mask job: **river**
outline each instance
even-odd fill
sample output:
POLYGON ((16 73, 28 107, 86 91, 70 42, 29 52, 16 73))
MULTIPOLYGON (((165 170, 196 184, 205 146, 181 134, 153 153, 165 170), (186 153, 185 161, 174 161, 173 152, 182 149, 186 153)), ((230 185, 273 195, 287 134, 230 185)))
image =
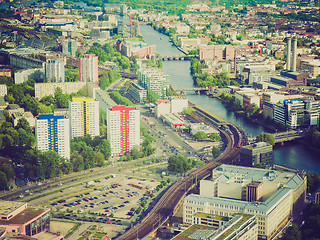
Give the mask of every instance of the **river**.
MULTIPOLYGON (((299 169, 313 172, 316 171, 320 174, 320 160, 319 153, 308 148, 303 144, 295 142, 296 143, 288 143, 283 146, 279 146, 275 147, 274 158, 275 163, 278 164, 296 169, 299 169)), ((205 95, 186 95, 189 101, 202 107, 216 114, 244 130, 249 137, 253 137, 256 136, 263 131, 267 131, 263 127, 244 118, 235 116, 233 112, 227 110, 219 100, 214 98, 209 98, 205 95)), ((163 71, 169 75, 171 80, 171 85, 176 89, 190 88, 194 86, 192 77, 190 73, 190 61, 163 61, 163 71)), ((146 43, 150 45, 155 44, 157 53, 163 56, 170 56, 181 55, 180 51, 170 43, 168 37, 154 30, 151 26, 141 25, 140 28, 140 32, 146 43)))

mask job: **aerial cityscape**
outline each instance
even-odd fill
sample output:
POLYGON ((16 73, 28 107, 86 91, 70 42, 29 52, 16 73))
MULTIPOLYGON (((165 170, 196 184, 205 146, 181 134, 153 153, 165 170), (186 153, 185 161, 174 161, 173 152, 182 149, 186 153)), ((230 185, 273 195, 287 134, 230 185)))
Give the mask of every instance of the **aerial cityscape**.
POLYGON ((170 240, 320 240, 320 2, 316 0, 127 0, 0 0, 0 240, 170 240))

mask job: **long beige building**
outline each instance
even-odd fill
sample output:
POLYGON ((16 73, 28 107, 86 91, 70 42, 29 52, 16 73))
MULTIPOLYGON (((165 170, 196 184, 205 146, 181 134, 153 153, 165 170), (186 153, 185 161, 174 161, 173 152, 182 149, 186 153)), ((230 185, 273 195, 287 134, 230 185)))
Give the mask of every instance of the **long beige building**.
POLYGON ((192 219, 195 213, 200 212, 228 217, 236 213, 251 214, 256 215, 258 224, 258 235, 259 239, 272 239, 288 221, 293 212, 298 209, 305 200, 306 186, 306 179, 295 173, 236 166, 226 165, 222 165, 213 170, 212 175, 212 180, 201 180, 200 185, 200 195, 192 194, 187 196, 184 201, 183 210, 183 222, 186 224, 192 224, 192 219))

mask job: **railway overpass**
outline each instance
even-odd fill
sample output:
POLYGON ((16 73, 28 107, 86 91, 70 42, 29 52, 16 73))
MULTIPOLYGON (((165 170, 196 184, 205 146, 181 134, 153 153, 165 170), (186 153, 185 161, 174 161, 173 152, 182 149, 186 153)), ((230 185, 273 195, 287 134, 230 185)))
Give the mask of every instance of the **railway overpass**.
POLYGON ((193 88, 179 89, 175 89, 175 92, 181 95, 186 93, 187 92, 194 92, 198 94, 201 92, 205 91, 209 91, 210 90, 206 87, 197 87, 193 88))
POLYGON ((273 135, 275 139, 275 143, 282 143, 295 140, 304 138, 304 134, 303 132, 295 131, 292 130, 290 131, 281 132, 277 133, 273 134, 273 135))

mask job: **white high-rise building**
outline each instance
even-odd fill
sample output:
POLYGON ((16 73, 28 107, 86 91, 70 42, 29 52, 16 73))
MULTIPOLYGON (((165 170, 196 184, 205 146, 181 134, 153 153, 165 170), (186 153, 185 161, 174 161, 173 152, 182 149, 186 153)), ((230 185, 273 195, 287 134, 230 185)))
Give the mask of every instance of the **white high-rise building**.
POLYGON ((111 148, 111 154, 119 154, 123 153, 130 152, 133 147, 140 145, 140 110, 136 110, 135 107, 115 106, 107 110, 107 137, 110 142, 111 148))
POLYGON ((52 114, 42 114, 44 115, 39 115, 36 121, 36 146, 37 150, 48 151, 52 150, 56 152, 61 156, 70 159, 70 136, 69 123, 69 119, 67 119, 63 116, 56 116, 52 114))
POLYGON ((138 84, 148 91, 152 91, 157 93, 161 100, 162 99, 166 97, 166 90, 169 86, 170 85, 170 81, 169 76, 165 74, 161 71, 157 69, 151 68, 148 68, 144 69, 140 69, 138 72, 138 84))
POLYGON ((79 61, 79 80, 85 82, 94 82, 98 84, 99 83, 98 74, 98 57, 93 55, 85 55, 85 56, 80 58, 79 61))
POLYGON ((45 64, 45 82, 65 82, 65 68, 64 70, 65 63, 59 59, 55 59, 57 60, 48 60, 45 64))
POLYGON ((70 128, 71 132, 71 138, 79 137, 83 137, 89 134, 91 137, 98 136, 100 132, 99 129, 99 102, 94 100, 93 98, 79 97, 74 97, 69 103, 70 128))

